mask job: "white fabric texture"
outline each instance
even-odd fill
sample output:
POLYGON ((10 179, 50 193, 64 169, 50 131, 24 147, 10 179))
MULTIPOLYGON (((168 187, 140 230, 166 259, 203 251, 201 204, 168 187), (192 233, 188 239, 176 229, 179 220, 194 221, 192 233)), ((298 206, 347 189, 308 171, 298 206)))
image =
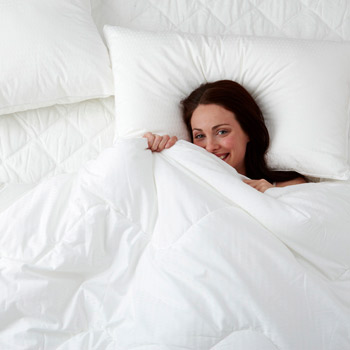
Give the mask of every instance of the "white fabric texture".
POLYGON ((35 187, 35 185, 33 184, 5 184, 1 186, 0 187, 0 212, 7 209, 13 203, 22 196, 35 187))
POLYGON ((63 173, 74 173, 87 161, 95 157, 105 148, 110 146, 113 142, 115 121, 114 116, 114 97, 102 99, 93 99, 76 103, 46 107, 0 116, 0 183, 36 183, 48 177, 63 173))
POLYGON ((342 180, 347 180, 350 176, 350 170, 348 162, 348 139, 350 120, 350 43, 326 42, 228 36, 211 36, 193 35, 171 32, 144 32, 117 27, 105 26, 105 33, 111 56, 115 85, 116 137, 138 137, 149 131, 159 134, 175 135, 183 139, 188 139, 187 131, 181 116, 180 101, 202 83, 226 79, 234 80, 243 85, 257 101, 262 110, 270 133, 271 143, 268 154, 268 163, 271 168, 282 170, 294 170, 308 176, 342 180))
MULTIPOLYGON (((229 34, 325 40, 350 41, 350 2, 342 0, 321 0, 317 1, 295 0, 281 0, 277 2, 273 0, 222 0, 218 1, 206 0, 175 0, 169 1, 147 0, 140 1, 136 0, 91 0, 93 17, 102 35, 102 29, 105 24, 117 25, 146 30, 178 30, 184 32, 211 34, 229 34)), ((40 109, 0 116, 0 183, 18 182, 22 183, 35 182, 58 173, 74 172, 89 159, 93 158, 105 148, 112 145, 114 130, 114 96, 104 99, 92 100, 87 104, 83 103, 50 107, 44 111, 40 109), (65 137, 58 137, 62 133, 65 137)), ((76 13, 72 9, 71 14, 76 13)))
POLYGON ((91 16, 90 2, 86 0, 64 0, 60 1, 50 0, 45 1, 37 0, 18 0, 14 1, 0 0, 0 114, 5 114, 48 106, 56 104, 71 103, 93 98, 105 97, 113 94, 113 85, 109 57, 106 49, 91 16))
POLYGON ((261 0, 222 0, 218 1, 208 0, 175 0, 169 1, 147 0, 129 0, 126 4, 125 0, 91 0, 93 17, 101 33, 105 24, 114 25, 137 29, 156 31, 179 31, 187 33, 218 34, 227 34, 259 36, 340 41, 350 41, 350 2, 342 0, 320 0, 316 1, 310 0, 261 0))
MULTIPOLYGON (((153 154, 145 150, 145 140, 119 142, 113 149, 105 150, 96 161, 91 162, 77 174, 52 177, 31 191, 31 185, 2 187, 0 202, 0 349, 52 350, 84 349, 105 350, 177 350, 181 349, 240 350, 349 350, 350 344, 349 202, 349 184, 335 183, 308 184, 269 190, 263 195, 242 184, 234 170, 209 154, 183 142, 161 154, 153 154)), ((151 0, 92 0, 94 17, 100 29, 107 23, 142 29, 177 30, 207 33, 304 38, 311 39, 350 40, 349 2, 341 0, 330 1, 282 0, 276 5, 275 0, 180 0, 165 1, 151 0)), ((0 116, 0 182, 32 182, 62 172, 76 171, 89 159, 111 144, 114 125, 112 97, 0 116)))
POLYGON ((184 141, 158 155, 146 149, 146 139, 123 140, 102 153, 97 160, 91 161, 76 175, 62 175, 47 180, 23 196, 0 214, 0 302, 1 308, 0 347, 4 349, 26 348, 31 349, 124 349, 213 349, 348 350, 350 342, 350 257, 348 253, 350 218, 349 184, 333 183, 308 184, 272 189, 263 194, 244 184, 234 169, 202 149, 184 141))

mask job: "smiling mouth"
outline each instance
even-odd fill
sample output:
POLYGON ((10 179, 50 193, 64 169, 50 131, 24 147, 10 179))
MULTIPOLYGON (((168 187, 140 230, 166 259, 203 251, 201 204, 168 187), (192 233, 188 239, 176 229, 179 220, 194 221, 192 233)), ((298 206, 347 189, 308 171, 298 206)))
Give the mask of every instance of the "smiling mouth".
POLYGON ((225 160, 228 156, 230 154, 227 153, 225 154, 216 155, 222 160, 225 160))

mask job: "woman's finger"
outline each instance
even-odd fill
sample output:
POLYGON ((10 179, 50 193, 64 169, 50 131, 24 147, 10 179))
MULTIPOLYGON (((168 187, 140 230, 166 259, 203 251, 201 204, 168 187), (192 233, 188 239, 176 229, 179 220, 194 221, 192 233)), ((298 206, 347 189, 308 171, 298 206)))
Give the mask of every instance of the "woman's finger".
POLYGON ((156 134, 152 134, 151 132, 148 132, 143 135, 143 137, 147 138, 148 142, 148 148, 154 152, 156 151, 159 152, 165 149, 165 148, 169 148, 173 146, 176 142, 177 141, 177 137, 175 136, 171 137, 168 135, 161 136, 156 134))
POLYGON ((244 182, 254 188, 260 192, 264 193, 266 190, 272 187, 273 187, 273 185, 264 179, 259 179, 261 180, 243 180, 244 182))
POLYGON ((176 136, 172 136, 171 139, 170 137, 165 146, 166 150, 167 149, 173 146, 177 141, 178 140, 176 136))
POLYGON ((151 149, 155 138, 155 135, 150 132, 148 132, 144 134, 143 137, 147 138, 148 144, 148 148, 151 149))
POLYGON ((155 134, 154 136, 154 140, 152 145, 151 148, 152 151, 158 151, 158 147, 162 139, 162 136, 158 135, 155 134))
POLYGON ((163 150, 164 150, 165 147, 170 138, 169 135, 165 135, 163 136, 162 137, 162 138, 158 146, 157 152, 158 150, 159 152, 163 150))

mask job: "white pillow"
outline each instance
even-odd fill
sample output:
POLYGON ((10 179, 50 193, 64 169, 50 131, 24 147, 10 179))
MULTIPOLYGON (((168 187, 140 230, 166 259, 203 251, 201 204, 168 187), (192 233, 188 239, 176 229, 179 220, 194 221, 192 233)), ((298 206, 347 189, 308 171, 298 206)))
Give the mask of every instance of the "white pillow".
POLYGON ((111 55, 115 86, 116 114, 116 129, 117 137, 138 137, 149 131, 160 134, 176 135, 181 138, 188 139, 187 131, 181 117, 180 100, 187 96, 192 90, 204 82, 228 79, 241 83, 257 101, 263 112, 271 138, 271 145, 268 154, 268 163, 271 168, 283 170, 294 170, 309 176, 332 179, 349 179, 350 172, 347 155, 348 149, 350 86, 350 43, 338 42, 294 40, 251 37, 219 36, 208 36, 167 32, 143 32, 117 27, 105 26, 104 31, 111 55))
POLYGON ((0 114, 4 114, 52 105, 59 103, 70 103, 92 98, 103 97, 113 94, 113 81, 108 52, 101 38, 91 17, 89 0, 0 0, 0 114))

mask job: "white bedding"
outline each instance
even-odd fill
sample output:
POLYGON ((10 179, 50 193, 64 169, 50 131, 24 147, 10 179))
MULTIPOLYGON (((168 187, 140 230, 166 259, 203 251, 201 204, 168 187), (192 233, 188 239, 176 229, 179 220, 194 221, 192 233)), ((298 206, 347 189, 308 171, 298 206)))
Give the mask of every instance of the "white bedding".
POLYGON ((101 153, 97 160, 91 161, 75 175, 63 175, 52 178, 34 188, 0 213, 0 310, 0 349, 143 349, 211 349, 348 350, 350 345, 350 234, 350 184, 342 183, 307 184, 271 189, 263 194, 244 184, 233 168, 207 152, 184 141, 159 154, 152 154, 146 147, 145 139, 123 140, 101 153))
POLYGON ((76 172, 82 164, 95 157, 104 149, 112 145, 114 134, 114 97, 100 99, 94 99, 72 104, 59 105, 0 116, 0 184, 35 184, 46 178, 59 174, 76 172))
MULTIPOLYGON (((350 182, 311 183, 283 188, 273 188, 262 194, 245 185, 237 173, 220 160, 184 141, 158 155, 146 150, 145 139, 125 140, 112 146, 115 126, 114 96, 69 104, 57 105, 0 116, 0 349, 57 350, 178 350, 191 349, 232 350, 350 350, 350 182), (101 152, 97 159, 82 166, 101 152)), ((295 1, 228 0, 158 1, 91 0, 92 15, 101 34, 105 24, 145 30, 173 30, 192 33, 248 35, 286 38, 343 41, 350 41, 350 2, 343 0, 295 1)))
MULTIPOLYGON (((91 0, 92 15, 102 37, 102 29, 105 24, 124 26, 130 28, 155 30, 178 30, 184 32, 212 34, 231 34, 303 39, 350 41, 350 2, 342 0, 322 0, 316 1, 294 0, 281 0, 277 3, 270 0, 263 1, 223 0, 216 2, 209 0, 178 1, 130 0, 91 0)), ((113 97, 106 99, 92 100, 76 104, 50 107, 33 111, 0 116, 0 183, 32 183, 56 174, 74 172, 88 160, 94 158, 103 149, 112 145, 114 129, 113 97), (27 124, 30 119, 35 120, 27 124)))
POLYGON ((6 209, 22 196, 35 187, 35 184, 5 184, 0 187, 0 212, 6 209))

